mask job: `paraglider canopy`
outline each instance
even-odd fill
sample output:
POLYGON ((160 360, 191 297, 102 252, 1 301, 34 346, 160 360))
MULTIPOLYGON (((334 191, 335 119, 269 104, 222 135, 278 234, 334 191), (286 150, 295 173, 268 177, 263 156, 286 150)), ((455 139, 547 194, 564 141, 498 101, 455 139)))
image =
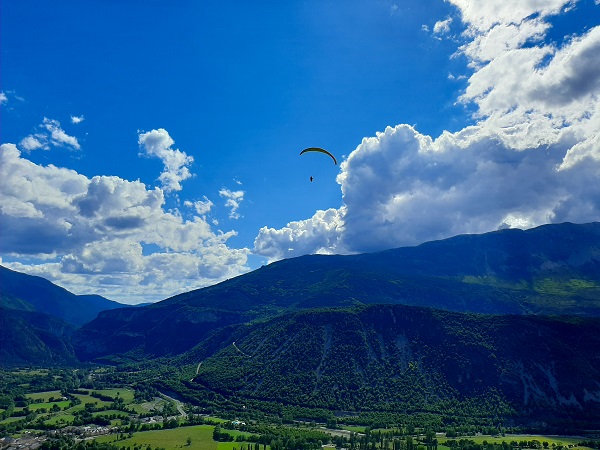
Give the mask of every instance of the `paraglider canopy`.
POLYGON ((335 157, 328 151, 324 149, 315 147, 311 147, 305 149, 300 152, 300 156, 301 155, 308 152, 319 152, 327 155, 331 157, 336 165, 337 165, 337 161, 335 157))

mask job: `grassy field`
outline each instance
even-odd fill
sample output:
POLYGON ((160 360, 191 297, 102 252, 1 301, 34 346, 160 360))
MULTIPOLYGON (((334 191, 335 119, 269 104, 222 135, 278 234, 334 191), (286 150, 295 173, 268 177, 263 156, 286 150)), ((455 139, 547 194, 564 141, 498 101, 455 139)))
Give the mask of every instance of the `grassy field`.
MULTIPOLYGON (((62 401, 48 402, 52 398, 59 400, 62 397, 60 391, 44 391, 46 392, 31 393, 26 396, 32 400, 42 400, 42 403, 33 403, 29 405, 29 409, 33 411, 43 408, 49 409, 55 404, 63 409, 69 406, 70 401, 62 401)), ((116 399, 118 393, 125 403, 126 404, 133 402, 134 396, 134 391, 130 389, 106 389, 94 391, 116 399)), ((86 403, 97 404, 98 407, 102 407, 110 405, 111 402, 104 401, 90 395, 82 394, 75 394, 74 396, 80 400, 81 404, 76 406, 71 410, 74 411, 84 409, 86 403)))
POLYGON ((65 426, 70 424, 74 421, 75 417, 74 415, 64 412, 55 415, 44 421, 45 424, 52 425, 63 425, 65 426))
POLYGON ((89 395, 79 394, 75 394, 75 397, 81 401, 81 404, 77 405, 70 409, 70 411, 76 411, 85 409, 85 404, 88 403, 96 404, 97 407, 103 407, 107 406, 111 404, 111 402, 106 402, 94 397, 89 395))
POLYGON ((220 423, 224 423, 229 422, 229 420, 220 418, 215 416, 209 416, 205 419, 215 422, 220 423))
POLYGON ((26 394, 26 397, 32 400, 39 400, 41 399, 44 403, 48 402, 50 398, 60 399, 61 397, 61 393, 58 389, 53 391, 49 391, 32 393, 26 394))
POLYGON ((23 416, 19 416, 15 417, 10 417, 0 421, 0 424, 5 424, 22 420, 25 418, 23 416))
MULTIPOLYGON (((54 405, 60 406, 61 411, 54 414, 43 422, 49 425, 67 425, 72 423, 75 417, 73 413, 84 409, 86 403, 92 403, 99 407, 105 407, 111 404, 111 402, 104 401, 90 395, 84 394, 73 394, 82 402, 69 409, 70 400, 60 400, 61 394, 59 390, 31 393, 26 396, 32 400, 42 400, 42 403, 31 403, 28 408, 32 411, 38 411, 45 408, 49 414, 54 405), (52 397, 58 401, 49 402, 52 397)), ((121 389, 106 389, 93 391, 116 399, 117 393, 124 400, 125 404, 131 404, 134 399, 134 390, 127 388, 121 389)), ((96 413, 93 415, 108 415, 115 414, 124 417, 128 416, 125 412, 114 410, 109 410, 96 413)), ((115 419, 112 424, 118 424, 121 420, 115 419)), ((20 407, 14 410, 21 410, 24 408, 20 407)))
POLYGON ((45 369, 29 370, 31 369, 21 369, 11 372, 14 374, 20 375, 37 376, 46 376, 49 374, 49 370, 45 369))
POLYGON ((58 402, 44 403, 34 403, 29 405, 29 410, 33 412, 33 411, 37 411, 41 409, 46 409, 48 412, 54 405, 58 405, 59 406, 61 410, 68 407, 70 403, 70 401, 56 401, 58 402))
MULTIPOLYGON (((231 450, 235 449, 240 450, 240 449, 242 445, 246 446, 247 449, 248 445, 252 446, 254 445, 253 443, 241 442, 220 442, 218 443, 217 444, 217 450, 231 450)), ((262 450, 264 446, 260 445, 260 449, 262 450)), ((269 445, 267 448, 270 449, 269 445)))
POLYGON ((365 426, 361 426, 343 425, 345 426, 340 426, 340 430, 341 429, 354 432, 357 433, 364 433, 366 428, 365 426))
MULTIPOLYGON (((145 447, 149 445, 153 448, 162 447, 168 450, 172 450, 184 448, 208 450, 231 450, 233 446, 221 448, 212 438, 213 431, 214 427, 209 425, 197 425, 199 426, 183 427, 173 429, 136 432, 132 437, 115 442, 116 436, 110 435, 97 438, 96 441, 100 442, 114 442, 115 445, 127 447, 131 446, 132 448, 137 444, 145 447), (191 446, 187 445, 187 438, 191 438, 191 446)), ((230 443, 237 444, 237 448, 240 448, 240 443, 230 443)))
POLYGON ((133 402, 134 398, 134 391, 129 388, 125 388, 121 389, 118 388, 114 389, 110 389, 94 390, 94 392, 98 392, 104 395, 109 396, 113 398, 117 398, 117 394, 123 399, 126 404, 133 402))
MULTIPOLYGON (((489 443, 501 443, 504 441, 508 443, 514 441, 518 442, 523 441, 531 441, 536 440, 542 443, 547 441, 550 448, 554 443, 556 446, 563 445, 563 446, 570 445, 575 445, 585 439, 580 437, 558 436, 528 435, 508 435, 497 437, 485 436, 461 436, 455 440, 468 439, 480 444, 486 441, 489 443)), ((438 439, 441 443, 445 442, 445 438, 438 439)), ((439 446, 442 447, 449 448, 445 446, 439 446)), ((586 447, 578 447, 582 449, 586 447)))

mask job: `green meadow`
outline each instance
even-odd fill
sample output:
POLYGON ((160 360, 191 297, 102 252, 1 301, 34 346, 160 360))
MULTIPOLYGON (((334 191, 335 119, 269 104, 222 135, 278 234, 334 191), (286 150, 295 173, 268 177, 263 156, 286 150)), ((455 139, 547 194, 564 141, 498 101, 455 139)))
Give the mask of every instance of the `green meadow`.
POLYGON ((61 398, 61 392, 58 390, 54 390, 52 391, 36 392, 27 394, 26 397, 34 401, 39 400, 37 401, 41 400, 44 402, 49 402, 50 398, 59 399, 61 398))
POLYGON ((108 435, 97 438, 96 441, 100 443, 107 442, 111 442, 120 447, 148 446, 153 448, 162 447, 168 450, 172 450, 184 448, 208 450, 230 450, 237 444, 238 449, 241 443, 228 443, 226 444, 233 444, 231 447, 227 446, 222 447, 212 439, 214 427, 209 425, 197 425, 199 426, 181 427, 172 429, 135 432, 132 437, 121 440, 116 440, 118 435, 108 435), (191 440, 191 446, 186 445, 189 437, 191 440))
POLYGON ((0 420, 0 424, 5 424, 25 419, 21 416, 17 416, 15 417, 9 417, 1 421, 0 420))
POLYGON ((57 405, 61 410, 69 407, 70 403, 70 401, 56 401, 58 402, 42 403, 34 403, 29 405, 29 410, 32 411, 40 411, 38 410, 44 409, 48 411, 55 405, 57 405))
MULTIPOLYGON (((553 446, 566 446, 571 445, 575 446, 579 442, 585 439, 580 437, 560 436, 528 435, 507 435, 495 437, 478 435, 479 436, 462 436, 455 439, 456 440, 466 439, 471 440, 478 444, 481 444, 485 441, 490 444, 495 443, 500 443, 505 442, 510 443, 514 441, 518 443, 522 441, 530 442, 535 440, 541 443, 547 442, 550 449, 553 446)), ((447 440, 444 438, 438 438, 438 439, 442 445, 440 447, 449 448, 442 444, 447 440)))
POLYGON ((134 398, 134 390, 130 388, 115 388, 111 389, 107 389, 95 390, 92 392, 98 392, 103 395, 109 396, 115 398, 118 396, 122 398, 126 405, 127 404, 133 402, 134 398))
POLYGON ((53 415, 48 419, 43 422, 47 425, 62 426, 66 426, 72 424, 76 416, 68 413, 64 412, 53 415))

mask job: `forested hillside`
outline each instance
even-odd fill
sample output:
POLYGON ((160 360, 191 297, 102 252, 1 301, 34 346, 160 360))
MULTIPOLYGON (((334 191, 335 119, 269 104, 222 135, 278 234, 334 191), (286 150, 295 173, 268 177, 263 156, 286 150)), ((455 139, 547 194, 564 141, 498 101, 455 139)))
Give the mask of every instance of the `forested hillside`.
POLYGON ((78 363, 73 350, 70 339, 74 329, 73 326, 51 315, 37 312, 5 309, 0 306, 0 358, 1 366, 27 366, 31 365, 51 367, 66 365, 73 365, 78 363))
POLYGON ((373 305, 348 309, 314 310, 290 314, 253 325, 232 327, 229 335, 222 333, 207 342, 176 360, 175 365, 202 363, 189 387, 209 390, 244 401, 250 399, 309 407, 349 411, 431 412, 446 416, 483 416, 500 419, 571 420, 597 422, 600 418, 600 318, 559 318, 485 315, 451 312, 398 305, 373 305))

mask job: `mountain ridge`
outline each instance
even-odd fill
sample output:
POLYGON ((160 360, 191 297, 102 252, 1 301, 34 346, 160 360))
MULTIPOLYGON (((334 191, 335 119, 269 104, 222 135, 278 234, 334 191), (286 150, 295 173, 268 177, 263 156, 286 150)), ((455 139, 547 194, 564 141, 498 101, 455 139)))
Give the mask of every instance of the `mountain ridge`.
POLYGON ((58 366, 79 364, 78 360, 74 353, 71 338, 75 329, 96 317, 99 312, 107 309, 127 306, 104 298, 98 295, 76 295, 42 277, 33 276, 0 266, 0 350, 0 362, 1 366, 31 365, 58 366))
POLYGON ((74 334, 74 346, 78 356, 85 360, 133 351, 151 357, 173 355, 191 348, 211 332, 223 326, 271 317, 286 312, 317 307, 341 307, 377 303, 405 304, 457 311, 496 314, 566 314, 600 316, 600 222, 579 225, 568 223, 543 226, 528 230, 505 230, 479 235, 464 235, 409 247, 368 254, 339 256, 311 255, 280 261, 210 287, 184 293, 142 308, 104 312, 74 334))
POLYGON ((0 265, 0 305, 6 308, 42 312, 59 318, 75 326, 80 326, 96 317, 100 311, 129 306, 105 298, 99 295, 76 295, 44 278, 15 271, 0 265))

